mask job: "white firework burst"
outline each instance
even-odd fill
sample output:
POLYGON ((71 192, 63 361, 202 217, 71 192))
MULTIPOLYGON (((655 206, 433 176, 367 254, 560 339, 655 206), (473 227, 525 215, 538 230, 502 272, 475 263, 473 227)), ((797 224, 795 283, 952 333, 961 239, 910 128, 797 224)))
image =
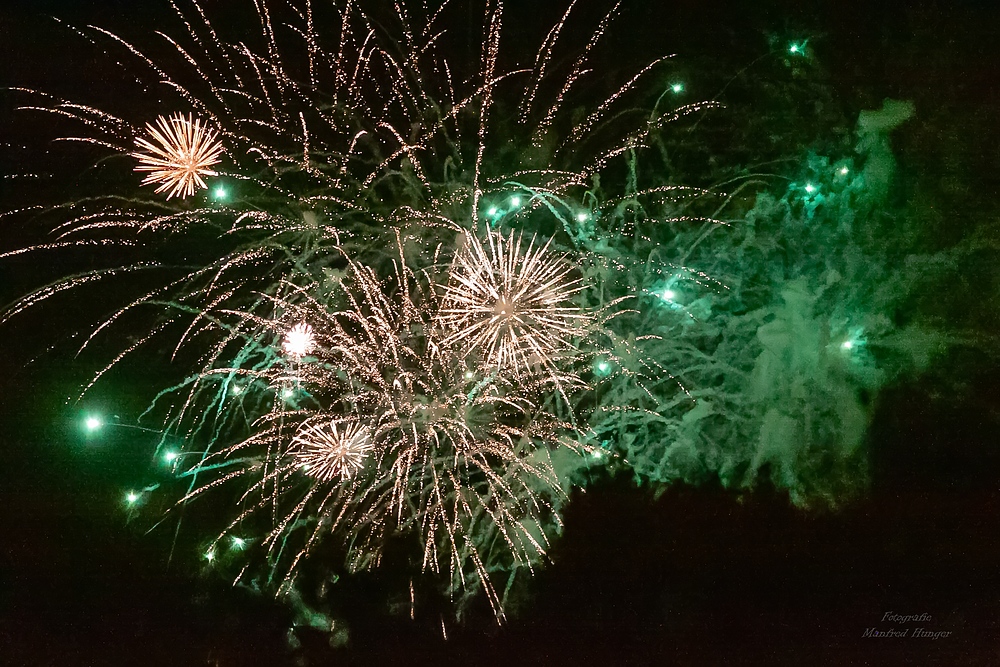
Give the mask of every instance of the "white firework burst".
POLYGON ((208 187, 202 176, 214 176, 219 173, 209 168, 219 162, 224 149, 221 143, 216 141, 217 132, 202 125, 200 120, 178 113, 168 118, 159 115, 155 126, 147 123, 146 127, 150 138, 136 138, 136 146, 143 151, 131 154, 140 162, 134 171, 149 172, 143 181, 143 185, 159 183, 156 193, 168 191, 167 200, 177 195, 183 198, 194 194, 196 187, 203 189, 208 187))
POLYGON ((490 231, 485 244, 473 234, 466 232, 463 246, 454 258, 440 313, 440 322, 449 332, 446 343, 462 342, 467 349, 482 351, 485 365, 520 374, 539 367, 551 369, 556 360, 572 354, 576 346, 574 340, 585 335, 591 323, 590 315, 570 304, 572 297, 582 289, 581 279, 572 277, 573 268, 565 258, 548 252, 549 243, 536 248, 534 236, 522 250, 523 238, 512 231, 506 239, 499 233, 490 231))
POLYGON ((282 344, 282 348, 285 353, 297 361, 306 356, 312 351, 315 345, 315 340, 312 328, 308 323, 299 323, 294 326, 286 333, 282 344))
POLYGON ((337 420, 317 425, 306 424, 301 427, 292 440, 292 452, 297 462, 307 474, 323 481, 329 481, 339 476, 342 480, 347 480, 361 470, 368 455, 373 448, 370 430, 362 424, 355 422, 346 422, 338 425, 337 420))

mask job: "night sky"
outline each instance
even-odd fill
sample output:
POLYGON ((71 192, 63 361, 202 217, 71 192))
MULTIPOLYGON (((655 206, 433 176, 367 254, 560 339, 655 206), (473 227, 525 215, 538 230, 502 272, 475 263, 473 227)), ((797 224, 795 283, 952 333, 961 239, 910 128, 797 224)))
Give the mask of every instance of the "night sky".
MULTIPOLYGON (((867 493, 836 510, 796 510, 785 492, 764 485, 738 494, 715 481, 656 490, 636 485, 628 474, 602 477, 572 499, 549 566, 537 575, 506 626, 497 628, 485 604, 442 640, 438 614, 390 614, 388 601, 399 582, 392 569, 344 581, 340 606, 351 631, 348 647, 334 649, 323 634, 301 630, 290 648, 291 612, 270 597, 231 587, 227 578, 179 559, 168 564, 174 529, 127 521, 121 493, 144 476, 155 439, 123 428, 87 438, 78 426, 86 409, 134 420, 174 368, 154 354, 112 373, 83 405, 70 402, 114 347, 76 356, 69 327, 100 293, 20 318, 0 328, 4 351, 0 358, 0 665, 271 665, 398 664, 659 665, 1000 665, 1000 367, 996 363, 995 301, 976 304, 981 346, 962 346, 941 369, 890 386, 878 395, 866 443, 871 480, 867 493), (951 633, 935 641, 862 638, 888 614, 928 614, 927 629, 951 633)), ((917 1, 908 10, 890 2, 663 2, 628 2, 619 23, 637 26, 621 43, 622 67, 664 52, 676 53, 691 86, 703 78, 716 87, 769 50, 768 38, 806 37, 822 67, 822 87, 850 119, 888 98, 914 100, 917 116, 893 138, 901 180, 923 192, 949 226, 941 233, 961 235, 968 220, 1000 219, 1000 9, 988 3, 917 1)), ((47 16, 129 32, 154 29, 169 10, 168 2, 101 0, 4 0, 0 8, 0 86, 28 86, 122 105, 116 81, 101 68, 99 56, 47 16)), ((7 304, 36 285, 77 268, 17 258, 0 261, 0 304, 7 304)), ((23 143, 10 95, 0 92, 0 137, 6 174, 53 162, 10 146, 23 143)), ((21 218, 0 220, 0 251, 36 242, 45 233, 21 218)), ((549 26, 562 3, 509 2, 508 12, 549 26)), ((0 210, 15 207, 35 195, 0 180, 0 210)), ((780 110, 754 108, 754 99, 733 94, 734 109, 782 122, 780 110)), ((995 287, 995 267, 971 265, 962 280, 995 287)), ((241 2, 209 0, 235 14, 241 2)), ((57 196, 59 185, 39 185, 41 196, 57 196)), ((460 44, 464 26, 449 26, 460 44)))

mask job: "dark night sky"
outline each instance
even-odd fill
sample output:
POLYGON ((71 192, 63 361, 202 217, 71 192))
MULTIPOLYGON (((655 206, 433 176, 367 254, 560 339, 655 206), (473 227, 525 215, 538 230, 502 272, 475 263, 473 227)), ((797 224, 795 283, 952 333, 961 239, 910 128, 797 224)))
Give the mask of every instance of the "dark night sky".
MULTIPOLYGON (((873 478, 870 496, 838 513, 807 514, 790 509, 782 494, 766 490, 739 498, 716 487, 676 487, 658 498, 623 479, 611 480, 573 499, 566 517, 566 532, 553 553, 555 563, 535 578, 532 603, 502 631, 477 616, 443 643, 434 618, 411 621, 384 614, 384 579, 363 577, 345 586, 345 605, 351 609, 352 648, 332 653, 321 636, 306 635, 299 655, 314 664, 455 664, 668 664, 1000 665, 1000 545, 995 524, 1000 513, 1000 369, 973 361, 963 400, 935 376, 887 390, 877 404, 869 441, 873 478), (860 637, 887 612, 931 614, 933 628, 954 633, 936 642, 892 643, 860 637)), ((170 535, 146 535, 125 524, 120 494, 148 459, 149 442, 121 435, 86 442, 75 427, 80 408, 63 402, 94 368, 94 359, 75 360, 59 343, 67 314, 48 313, 4 326, 5 353, 0 358, 0 665, 292 665, 294 658, 284 639, 291 618, 281 607, 186 566, 165 564, 170 535)), ((1000 139, 1000 11, 987 2, 914 2, 907 11, 890 2, 811 3, 662 0, 654 10, 632 1, 619 22, 638 27, 622 44, 624 58, 676 51, 697 78, 700 63, 714 61, 717 71, 736 71, 767 50, 766 34, 808 35, 838 100, 849 111, 878 107, 885 96, 916 101, 917 118, 895 144, 903 175, 926 182, 960 183, 958 194, 940 187, 956 226, 968 209, 997 208, 1000 139)), ((4 0, 0 8, 0 85, 28 85, 67 93, 104 95, 98 59, 44 18, 45 13, 124 30, 152 29, 164 12, 154 0, 4 0)), ((93 400, 125 415, 138 413, 149 392, 146 367, 126 370, 93 400)), ((0 302, 7 303, 32 285, 36 266, 23 262, 0 266, 0 302)), ((13 142, 11 102, 0 92, 0 143, 13 142)), ((0 249, 16 248, 32 231, 0 225, 0 249)), ((536 1, 510 3, 512 13, 529 15, 536 1)), ((0 209, 21 195, 6 183, 0 209)))

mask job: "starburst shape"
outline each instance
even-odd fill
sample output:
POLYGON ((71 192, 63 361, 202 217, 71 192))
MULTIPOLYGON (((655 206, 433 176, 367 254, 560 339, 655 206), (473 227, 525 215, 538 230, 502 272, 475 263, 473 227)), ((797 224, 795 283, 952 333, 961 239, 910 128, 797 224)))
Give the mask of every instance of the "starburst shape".
POLYGON ((297 361, 308 355, 312 351, 315 346, 315 340, 312 327, 306 323, 299 323, 294 326, 286 333, 282 344, 282 348, 285 353, 297 361))
POLYGON ((506 239, 499 233, 489 231, 485 244, 473 234, 466 233, 463 246, 456 254, 442 301, 439 321, 449 333, 445 344, 461 342, 470 353, 479 352, 487 366, 512 371, 517 375, 539 367, 552 368, 557 360, 573 354, 576 339, 586 334, 591 319, 588 314, 571 304, 572 297, 583 288, 580 278, 572 277, 573 268, 564 256, 549 253, 549 242, 538 248, 534 237, 523 247, 523 238, 512 231, 506 239))
POLYGON ((217 132, 201 124, 201 120, 177 113, 168 118, 159 115, 155 125, 147 123, 148 138, 136 138, 136 146, 142 151, 131 154, 140 162, 134 171, 149 172, 142 182, 143 185, 159 183, 156 193, 168 191, 167 200, 177 195, 183 198, 193 194, 197 188, 204 189, 208 187, 202 176, 214 176, 219 173, 209 168, 219 162, 224 149, 221 143, 216 140, 217 132))
POLYGON ((307 474, 323 481, 330 481, 339 476, 343 480, 347 480, 363 468, 365 460, 373 448, 370 430, 365 426, 357 422, 346 422, 339 424, 335 421, 321 424, 306 424, 301 427, 292 440, 292 452, 297 462, 307 474))

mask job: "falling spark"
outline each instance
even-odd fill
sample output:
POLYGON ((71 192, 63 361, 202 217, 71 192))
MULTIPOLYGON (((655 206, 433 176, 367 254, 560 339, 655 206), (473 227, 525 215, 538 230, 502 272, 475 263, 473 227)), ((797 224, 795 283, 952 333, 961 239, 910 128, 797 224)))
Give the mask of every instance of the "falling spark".
POLYGON ((169 190, 167 199, 177 196, 184 198, 193 194, 197 188, 204 189, 208 187, 202 176, 218 175, 210 167, 220 162, 220 157, 224 150, 222 144, 215 141, 216 131, 204 127, 199 119, 193 119, 190 114, 185 118, 183 114, 178 113, 168 118, 161 116, 157 118, 156 125, 146 124, 149 138, 136 138, 136 146, 143 151, 131 154, 140 162, 134 171, 149 172, 143 181, 143 185, 160 183, 155 192, 160 193, 169 190))

